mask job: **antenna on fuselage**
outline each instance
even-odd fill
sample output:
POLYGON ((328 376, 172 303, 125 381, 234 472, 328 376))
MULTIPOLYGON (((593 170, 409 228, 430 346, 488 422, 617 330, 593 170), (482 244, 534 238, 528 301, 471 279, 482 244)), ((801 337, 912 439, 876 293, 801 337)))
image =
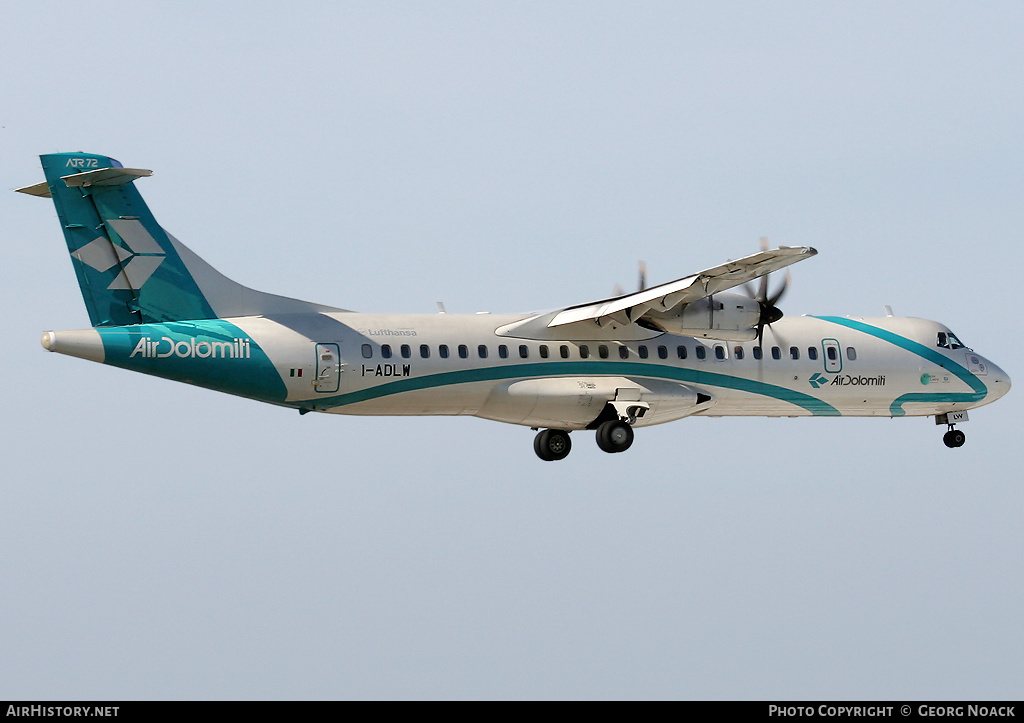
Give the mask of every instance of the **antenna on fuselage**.
POLYGON ((437 301, 436 303, 438 310, 438 314, 446 314, 444 303, 440 301, 437 301))
POLYGON ((885 308, 886 316, 889 317, 894 317, 894 315, 892 309, 890 305, 885 305, 884 308, 885 308))

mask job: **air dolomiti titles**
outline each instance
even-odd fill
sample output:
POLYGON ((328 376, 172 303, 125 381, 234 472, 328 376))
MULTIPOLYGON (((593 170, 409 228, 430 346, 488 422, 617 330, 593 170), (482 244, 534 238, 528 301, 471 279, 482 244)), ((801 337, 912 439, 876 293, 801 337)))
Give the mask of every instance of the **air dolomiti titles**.
POLYGON ((186 341, 176 341, 165 336, 157 340, 147 337, 141 338, 129 357, 132 358, 139 356, 146 358, 167 358, 173 356, 180 358, 250 358, 250 338, 234 338, 230 341, 198 341, 193 337, 186 341))

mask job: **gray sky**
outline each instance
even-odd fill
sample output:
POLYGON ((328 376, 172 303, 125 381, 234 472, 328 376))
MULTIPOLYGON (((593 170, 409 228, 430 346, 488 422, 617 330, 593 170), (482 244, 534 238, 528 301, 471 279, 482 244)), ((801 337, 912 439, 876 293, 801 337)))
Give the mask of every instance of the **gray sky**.
POLYGON ((731 698, 1020 698, 1023 664, 1020 392, 972 414, 966 447, 947 451, 932 420, 691 419, 641 431, 627 455, 604 455, 585 433, 566 462, 546 465, 534 457, 530 430, 473 419, 361 418, 299 414, 43 352, 39 333, 89 324, 52 204, 9 191, 42 180, 38 153, 96 151, 156 172, 138 185, 161 223, 231 278, 261 289, 363 311, 432 312, 438 299, 452 312, 523 311, 586 302, 635 283, 637 259, 646 259, 653 284, 753 252, 761 235, 780 245, 815 245, 821 255, 795 268, 785 312, 880 315, 887 303, 899 314, 939 319, 1018 380, 1024 176, 1024 11, 1019 3, 325 3, 12 3, 0 11, 0 212, 4 221, 0 466, 0 698, 604 697, 731 698))

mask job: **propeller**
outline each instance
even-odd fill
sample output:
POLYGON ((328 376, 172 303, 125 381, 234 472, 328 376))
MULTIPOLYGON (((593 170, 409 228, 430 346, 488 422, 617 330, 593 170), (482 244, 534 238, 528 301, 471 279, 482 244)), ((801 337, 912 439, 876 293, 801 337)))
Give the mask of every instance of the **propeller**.
MULTIPOLYGON (((743 287, 750 298, 758 302, 760 309, 760 315, 757 324, 757 343, 758 347, 762 346, 764 327, 769 326, 785 316, 777 305, 786 292, 791 278, 788 269, 783 282, 775 293, 769 294, 769 274, 760 277, 756 293, 749 283, 743 287)), ((760 246, 762 251, 768 250, 769 245, 767 237, 760 237, 760 246)))

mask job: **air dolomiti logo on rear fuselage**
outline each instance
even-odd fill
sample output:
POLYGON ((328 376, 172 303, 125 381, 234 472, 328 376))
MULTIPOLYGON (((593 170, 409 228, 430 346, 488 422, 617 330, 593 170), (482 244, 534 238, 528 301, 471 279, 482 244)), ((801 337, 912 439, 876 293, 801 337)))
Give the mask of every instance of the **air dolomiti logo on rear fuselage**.
POLYGON ((140 339, 129 358, 139 356, 146 358, 218 358, 227 359, 250 358, 250 338, 234 338, 230 341, 198 341, 193 337, 188 340, 177 341, 165 336, 155 340, 148 336, 140 339))

